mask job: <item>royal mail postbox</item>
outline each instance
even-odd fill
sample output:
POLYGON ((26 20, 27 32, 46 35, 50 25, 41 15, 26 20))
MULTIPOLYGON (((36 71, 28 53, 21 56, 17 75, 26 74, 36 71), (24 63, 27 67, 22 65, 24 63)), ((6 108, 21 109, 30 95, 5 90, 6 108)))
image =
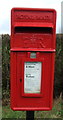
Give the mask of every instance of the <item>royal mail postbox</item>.
POLYGON ((10 63, 11 70, 10 74, 11 78, 11 108, 14 110, 48 110, 52 109, 53 92, 54 74, 54 69, 55 53, 56 35, 56 11, 52 9, 45 9, 19 8, 13 8, 11 12, 11 50, 10 48, 11 54, 11 65, 10 63))

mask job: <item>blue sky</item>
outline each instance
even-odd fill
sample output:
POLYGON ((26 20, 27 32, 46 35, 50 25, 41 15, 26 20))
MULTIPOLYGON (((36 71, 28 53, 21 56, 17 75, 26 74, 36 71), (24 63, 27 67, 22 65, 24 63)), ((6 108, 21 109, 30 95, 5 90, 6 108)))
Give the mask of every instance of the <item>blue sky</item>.
POLYGON ((56 33, 61 33, 61 4, 62 0, 1 0, 0 5, 0 34, 7 34, 5 33, 11 34, 11 30, 10 27, 11 29, 10 22, 11 24, 11 19, 10 15, 11 13, 11 9, 14 7, 21 7, 36 8, 52 8, 56 10, 57 12, 57 18, 56 29, 56 33))

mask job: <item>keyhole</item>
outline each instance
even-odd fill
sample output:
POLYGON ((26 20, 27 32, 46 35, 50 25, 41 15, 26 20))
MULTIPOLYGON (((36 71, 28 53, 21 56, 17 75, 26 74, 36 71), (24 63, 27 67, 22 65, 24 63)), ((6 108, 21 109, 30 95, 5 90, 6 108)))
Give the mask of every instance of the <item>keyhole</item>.
POLYGON ((20 79, 20 82, 22 82, 22 79, 20 79))

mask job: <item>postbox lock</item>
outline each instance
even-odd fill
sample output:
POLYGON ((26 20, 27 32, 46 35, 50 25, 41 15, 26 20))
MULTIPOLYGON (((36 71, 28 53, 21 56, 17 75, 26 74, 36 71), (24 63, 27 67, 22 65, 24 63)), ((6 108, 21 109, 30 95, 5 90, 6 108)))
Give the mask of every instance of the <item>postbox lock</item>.
POLYGON ((20 79, 20 82, 22 82, 22 79, 20 79))

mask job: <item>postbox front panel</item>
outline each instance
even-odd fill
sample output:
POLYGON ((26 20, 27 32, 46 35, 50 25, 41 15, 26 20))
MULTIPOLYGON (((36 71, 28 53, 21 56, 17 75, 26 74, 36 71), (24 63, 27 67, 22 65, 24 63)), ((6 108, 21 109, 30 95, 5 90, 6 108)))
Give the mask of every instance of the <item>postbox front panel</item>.
POLYGON ((27 9, 19 8, 21 9, 15 8, 11 10, 13 11, 12 12, 11 29, 12 27, 11 36, 11 108, 14 110, 48 110, 52 109, 53 87, 54 79, 54 67, 55 49, 55 27, 56 13, 54 10, 48 9, 27 9))
POLYGON ((16 53, 11 53, 11 57, 13 58, 11 61, 11 66, 12 64, 11 71, 13 71, 13 73, 11 77, 12 81, 11 80, 12 88, 11 101, 12 109, 17 110, 50 110, 52 107, 52 99, 53 83, 54 75, 53 77, 54 69, 54 54, 56 53, 53 53, 53 55, 50 53, 46 54, 48 53, 39 53, 38 59, 33 60, 32 58, 31 61, 28 57, 28 53, 26 52, 22 53, 24 52, 18 52, 18 54, 16 53), (33 68, 34 66, 36 70, 33 71, 36 72, 38 71, 39 75, 35 73, 33 75, 32 69, 31 72, 29 71, 30 69, 31 68, 27 68, 27 70, 25 73, 26 68, 25 68, 27 64, 27 67, 29 67, 33 65, 33 68), (36 81, 32 78, 34 77, 38 77, 36 81), (27 78, 29 79, 26 79, 26 74, 28 75, 27 78), (28 82, 27 83, 28 86, 24 85, 27 84, 24 82, 28 82), (31 80, 30 78, 31 75, 31 80), (38 87, 38 91, 37 89, 38 87), (41 58, 43 59, 40 59, 41 58))

